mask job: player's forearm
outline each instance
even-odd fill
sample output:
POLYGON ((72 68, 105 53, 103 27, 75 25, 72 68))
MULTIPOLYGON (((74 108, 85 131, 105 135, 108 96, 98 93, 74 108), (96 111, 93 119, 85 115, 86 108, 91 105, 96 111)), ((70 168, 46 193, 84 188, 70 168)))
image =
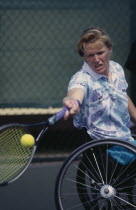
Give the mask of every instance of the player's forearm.
POLYGON ((66 96, 63 100, 64 106, 68 107, 69 109, 66 113, 64 119, 68 119, 69 117, 74 115, 78 113, 80 109, 79 104, 77 101, 78 100, 82 105, 82 103, 84 96, 85 92, 84 89, 76 88, 71 89, 68 93, 67 98, 66 96))
POLYGON ((129 96, 128 97, 128 106, 130 117, 132 122, 136 125, 136 108, 129 96))
POLYGON ((130 118, 132 122, 136 125, 136 116, 134 116, 130 115, 130 118))

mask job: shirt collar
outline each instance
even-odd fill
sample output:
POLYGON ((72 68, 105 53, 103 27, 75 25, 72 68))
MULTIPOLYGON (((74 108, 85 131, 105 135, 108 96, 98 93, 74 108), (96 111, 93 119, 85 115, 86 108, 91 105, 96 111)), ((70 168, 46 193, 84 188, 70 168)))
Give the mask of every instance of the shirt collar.
POLYGON ((84 61, 83 67, 82 67, 84 71, 94 78, 96 80, 100 79, 103 75, 99 74, 98 74, 92 70, 90 66, 85 62, 84 61))
MULTIPOLYGON (((84 63, 82 69, 96 80, 98 80, 103 77, 104 77, 108 78, 106 76, 99 74, 98 74, 92 70, 90 66, 85 62, 84 63)), ((109 67, 111 74, 112 72, 112 78, 114 82, 116 80, 116 76, 112 68, 112 66, 110 62, 109 63, 109 67)))

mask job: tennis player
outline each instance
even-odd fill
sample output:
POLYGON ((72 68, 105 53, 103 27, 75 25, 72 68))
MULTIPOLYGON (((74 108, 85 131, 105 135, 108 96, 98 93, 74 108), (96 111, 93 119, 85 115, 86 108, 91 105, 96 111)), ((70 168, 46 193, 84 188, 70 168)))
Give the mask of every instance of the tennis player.
POLYGON ((130 120, 136 124, 136 108, 131 100, 127 94, 127 89, 128 85, 126 81, 123 69, 120 64, 111 60, 110 59, 112 52, 112 43, 111 39, 107 33, 102 29, 96 27, 92 28, 89 28, 83 32, 77 44, 77 49, 80 56, 83 57, 84 62, 82 68, 72 77, 68 87, 68 95, 63 100, 64 105, 69 108, 64 117, 64 119, 68 119, 69 117, 74 115, 74 124, 77 128, 81 128, 85 127, 87 129, 87 133, 94 139, 103 138, 120 138, 125 140, 132 141, 131 132, 129 128, 130 120), (81 102, 82 105, 80 109, 77 100, 81 102))
MULTIPOLYGON (((68 88, 68 95, 63 100, 64 105, 70 109, 65 113, 64 119, 68 119, 69 117, 74 115, 74 123, 75 127, 80 128, 86 128, 89 138, 95 139, 102 138, 119 138, 123 140, 136 142, 131 135, 131 132, 129 128, 130 122, 131 120, 136 125, 136 108, 131 100, 127 94, 127 89, 128 85, 126 81, 123 69, 120 64, 111 60, 110 59, 112 52, 112 43, 111 39, 107 33, 102 29, 96 27, 92 28, 89 28, 83 32, 77 44, 77 49, 80 56, 83 57, 84 62, 82 67, 71 79, 68 88), (79 100, 81 104, 80 108, 77 100, 79 100)), ((132 188, 130 187, 125 191, 128 196, 129 203, 133 204, 133 200, 131 194, 132 188)), ((130 181, 126 182, 126 186, 135 186, 136 184, 132 178, 130 181)), ((95 206, 99 209, 97 201, 98 200, 94 200, 95 206)), ((120 172, 120 168, 118 164, 118 169, 120 172)), ((124 154, 129 154, 124 151, 124 154)), ((111 158, 110 161, 114 161, 111 158)), ((133 169, 133 163, 132 165, 132 171, 133 169)), ((127 172, 125 174, 127 177, 127 172)))

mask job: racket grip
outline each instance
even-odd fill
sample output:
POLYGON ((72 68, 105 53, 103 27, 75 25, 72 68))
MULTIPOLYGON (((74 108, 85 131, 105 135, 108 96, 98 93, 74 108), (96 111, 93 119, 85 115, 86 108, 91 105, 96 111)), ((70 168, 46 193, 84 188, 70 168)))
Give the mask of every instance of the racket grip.
MULTIPOLYGON (((49 118, 49 123, 50 125, 53 124, 63 118, 67 110, 69 110, 69 108, 65 107, 60 111, 56 113, 56 114, 49 118)), ((81 107, 81 104, 79 100, 77 100, 79 107, 81 107)))
POLYGON ((56 119, 57 121, 64 117, 65 114, 67 110, 70 110, 66 107, 65 106, 62 110, 55 114, 56 115, 56 119))

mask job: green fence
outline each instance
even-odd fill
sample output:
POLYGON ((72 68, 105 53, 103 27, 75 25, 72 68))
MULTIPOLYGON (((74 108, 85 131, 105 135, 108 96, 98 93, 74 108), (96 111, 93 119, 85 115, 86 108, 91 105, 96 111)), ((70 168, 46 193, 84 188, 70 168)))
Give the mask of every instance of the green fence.
MULTIPOLYGON (((114 44, 112 59, 118 62, 124 67, 130 51, 130 47, 136 38, 136 0, 83 0, 67 0, 0 0, 0 125, 14 122, 29 123, 42 121, 46 119, 57 110, 62 107, 62 98, 66 95, 68 83, 72 75, 81 68, 83 60, 78 55, 76 49, 76 44, 79 37, 83 30, 91 26, 98 26, 103 28, 108 31, 112 38, 114 44)), ((52 153, 67 152, 72 150, 81 144, 85 142, 86 132, 73 127, 72 118, 67 121, 60 121, 48 130, 39 146, 39 152, 46 153, 50 152, 52 153)), ((124 68, 129 86, 128 92, 136 104, 136 70, 132 71, 129 69, 124 68)))
MULTIPOLYGON (((107 30, 113 39, 114 49, 112 59, 124 66, 126 60, 128 55, 132 39, 132 34, 134 34, 135 28, 131 29, 132 21, 132 13, 135 3, 134 1, 126 0, 121 1, 119 0, 83 0, 66 1, 60 0, 28 0, 30 1, 24 0, 1 0, 0 3, 0 107, 62 107, 62 98, 66 95, 68 83, 71 77, 82 65, 82 60, 78 55, 76 51, 76 43, 82 31, 90 26, 97 26, 102 27, 107 30)), ((131 73, 126 70, 127 82, 130 83, 131 73)), ((128 91, 131 92, 130 88, 128 91)))

